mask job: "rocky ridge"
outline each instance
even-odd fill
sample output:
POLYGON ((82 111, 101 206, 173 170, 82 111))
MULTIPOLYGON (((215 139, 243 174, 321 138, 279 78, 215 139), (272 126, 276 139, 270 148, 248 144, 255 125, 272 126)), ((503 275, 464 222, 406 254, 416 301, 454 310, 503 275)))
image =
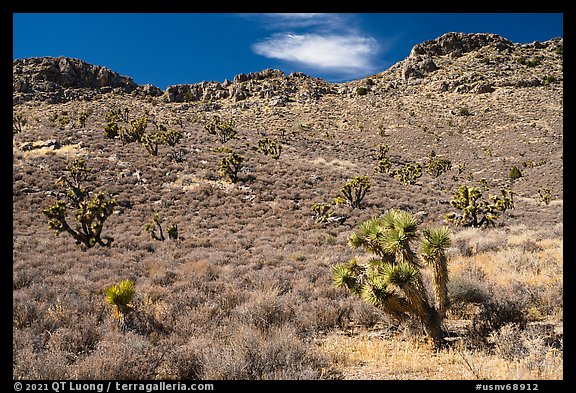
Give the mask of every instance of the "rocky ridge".
MULTIPOLYGON (((318 99, 327 94, 355 96, 357 87, 364 84, 362 80, 343 83, 331 83, 299 73, 294 72, 286 76, 281 70, 267 69, 262 71, 236 75, 232 81, 226 80, 222 82, 207 81, 191 84, 180 84, 169 86, 164 92, 152 85, 138 85, 129 77, 121 76, 105 67, 92 65, 78 59, 42 57, 15 60, 13 64, 13 95, 15 103, 33 100, 55 103, 73 100, 92 100, 99 94, 112 93, 145 96, 163 96, 166 102, 237 102, 252 98, 263 100, 270 106, 284 106, 288 101, 305 102, 318 99)), ((373 75, 370 79, 383 82, 375 86, 367 86, 368 91, 403 89, 416 85, 426 84, 432 90, 441 92, 474 93, 489 93, 502 86, 528 87, 560 82, 562 78, 562 58, 563 38, 527 44, 516 44, 496 34, 478 33, 473 34, 457 33, 448 33, 438 38, 415 45, 407 58, 379 74, 373 75)))

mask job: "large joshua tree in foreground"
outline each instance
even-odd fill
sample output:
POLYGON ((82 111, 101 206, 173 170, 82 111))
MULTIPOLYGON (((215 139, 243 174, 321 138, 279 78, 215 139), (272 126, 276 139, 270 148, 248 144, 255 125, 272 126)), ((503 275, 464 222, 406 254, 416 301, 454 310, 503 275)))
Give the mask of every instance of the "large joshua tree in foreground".
POLYGON ((398 210, 389 210, 383 216, 371 219, 359 225, 357 231, 352 233, 349 239, 350 246, 354 249, 362 248, 374 256, 365 263, 361 263, 355 258, 346 263, 337 264, 332 272, 336 286, 348 289, 351 293, 359 296, 366 302, 379 308, 398 321, 402 321, 411 317, 420 320, 426 333, 438 348, 442 345, 444 336, 442 323, 448 304, 447 287, 448 279, 447 260, 445 252, 451 242, 449 229, 445 227, 422 230, 419 253, 414 252, 411 245, 419 239, 417 221, 411 213, 398 210), (433 291, 431 300, 422 280, 421 268, 427 267, 431 270, 433 291))

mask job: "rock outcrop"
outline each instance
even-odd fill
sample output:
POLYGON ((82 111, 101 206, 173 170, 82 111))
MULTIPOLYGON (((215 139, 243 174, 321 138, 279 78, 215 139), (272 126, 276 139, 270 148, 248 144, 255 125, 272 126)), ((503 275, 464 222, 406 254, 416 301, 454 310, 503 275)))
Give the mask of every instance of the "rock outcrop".
POLYGON ((122 76, 106 67, 93 65, 78 59, 63 57, 36 57, 34 58, 18 59, 13 62, 13 92, 15 101, 25 101, 33 99, 55 103, 68 101, 74 99, 92 99, 95 94, 110 92, 130 93, 135 92, 145 95, 159 95, 163 92, 153 85, 138 85, 129 77, 122 76))
POLYGON ((280 70, 266 69, 262 71, 236 75, 231 82, 226 79, 223 83, 215 82, 203 82, 192 84, 183 84, 169 86, 166 91, 168 102, 192 102, 218 100, 228 98, 234 102, 242 101, 252 97, 267 99, 270 106, 282 106, 289 100, 301 102, 317 99, 326 94, 334 92, 332 85, 320 79, 307 76, 302 73, 292 73, 287 76, 280 70))
MULTIPOLYGON (((218 107, 226 102, 234 104, 245 101, 258 100, 264 105, 281 108, 291 102, 305 103, 315 101, 328 94, 333 94, 346 97, 355 97, 357 88, 364 85, 363 80, 340 83, 331 83, 295 71, 286 76, 281 70, 267 69, 257 72, 239 74, 230 80, 171 85, 164 91, 152 85, 138 85, 131 78, 122 76, 105 67, 92 65, 78 59, 45 57, 14 60, 13 67, 13 98, 15 103, 33 100, 55 103, 73 100, 93 100, 98 94, 109 93, 128 94, 144 96, 163 96, 167 102, 189 102, 218 107)), ((368 93, 393 92, 416 88, 434 93, 490 94, 500 87, 512 86, 521 88, 542 86, 563 81, 562 63, 563 39, 559 38, 527 44, 516 44, 496 34, 482 33, 470 34, 451 32, 434 39, 415 45, 407 58, 384 71, 371 77, 379 84, 368 86, 368 93)))

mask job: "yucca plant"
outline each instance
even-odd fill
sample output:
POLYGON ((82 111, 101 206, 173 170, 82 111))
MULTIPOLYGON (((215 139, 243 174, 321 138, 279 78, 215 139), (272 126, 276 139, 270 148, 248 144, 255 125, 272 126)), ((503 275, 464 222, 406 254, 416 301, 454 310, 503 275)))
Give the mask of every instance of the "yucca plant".
POLYGON ((117 284, 108 287, 105 292, 105 302, 114 307, 114 316, 119 322, 121 328, 123 329, 124 327, 125 316, 133 310, 132 302, 135 295, 135 283, 131 280, 124 280, 117 284))
POLYGON ((419 255, 413 249, 413 245, 419 238, 417 221, 410 212, 391 209, 382 216, 370 219, 360 224, 355 232, 350 235, 349 244, 354 250, 360 248, 374 256, 366 264, 359 264, 356 259, 334 265, 333 278, 335 286, 345 288, 353 294, 359 296, 366 302, 379 308, 398 321, 403 321, 409 318, 417 318, 423 325, 425 332, 439 348, 443 344, 444 332, 442 328, 442 322, 448 306, 447 286, 448 276, 446 250, 450 245, 450 230, 445 227, 427 229, 423 231, 419 255), (423 283, 421 269, 428 266, 432 275, 433 301, 429 300, 429 296, 423 283))
POLYGON ((265 155, 271 155, 271 157, 275 159, 279 159, 282 149, 282 145, 277 141, 266 137, 258 140, 258 150, 265 155))

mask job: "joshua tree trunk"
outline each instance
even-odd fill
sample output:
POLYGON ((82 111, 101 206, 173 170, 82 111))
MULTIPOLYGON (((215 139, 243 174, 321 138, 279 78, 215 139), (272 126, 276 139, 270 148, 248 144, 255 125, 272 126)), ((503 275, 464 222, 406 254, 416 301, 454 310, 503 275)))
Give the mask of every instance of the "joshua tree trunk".
POLYGON ((436 348, 440 348, 444 345, 444 341, 445 333, 442 328, 442 319, 437 310, 433 307, 429 307, 425 315, 422 315, 420 318, 424 326, 425 333, 432 339, 436 348))

